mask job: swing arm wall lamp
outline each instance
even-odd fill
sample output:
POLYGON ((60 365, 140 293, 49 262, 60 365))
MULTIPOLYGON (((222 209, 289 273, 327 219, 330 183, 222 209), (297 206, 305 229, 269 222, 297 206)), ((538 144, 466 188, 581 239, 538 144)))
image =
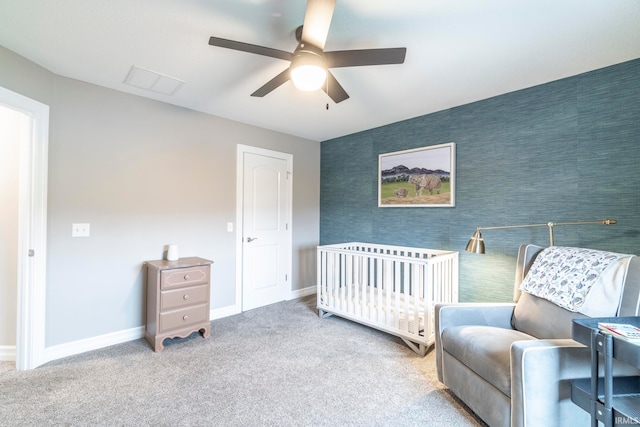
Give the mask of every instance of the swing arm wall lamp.
POLYGON ((477 227, 475 232, 469 241, 466 247, 466 251, 474 253, 483 254, 485 253, 485 247, 483 238, 480 230, 487 230, 504 229, 517 228, 548 227, 549 230, 550 246, 554 246, 554 227, 568 225, 584 225, 591 224, 612 225, 617 223, 617 220, 613 219, 602 219, 604 220, 592 221, 562 222, 551 222, 540 224, 531 224, 507 226, 481 227, 477 227))

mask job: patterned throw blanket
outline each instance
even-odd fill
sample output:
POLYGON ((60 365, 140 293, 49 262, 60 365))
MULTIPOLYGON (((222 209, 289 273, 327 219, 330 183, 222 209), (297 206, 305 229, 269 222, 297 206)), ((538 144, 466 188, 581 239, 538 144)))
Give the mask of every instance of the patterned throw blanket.
POLYGON ((579 312, 591 317, 607 317, 616 315, 629 262, 633 255, 623 254, 581 248, 561 247, 553 246, 543 250, 536 258, 521 286, 522 290, 550 301, 557 305, 573 312, 579 312))

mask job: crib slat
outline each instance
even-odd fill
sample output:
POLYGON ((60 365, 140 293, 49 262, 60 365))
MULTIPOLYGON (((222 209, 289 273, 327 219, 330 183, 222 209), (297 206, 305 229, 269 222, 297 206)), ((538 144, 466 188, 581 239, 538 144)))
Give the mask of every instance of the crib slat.
POLYGON ((420 325, 419 292, 419 286, 421 285, 423 278, 423 272, 422 265, 418 264, 413 264, 413 268, 414 272, 412 276, 411 290, 410 297, 412 307, 410 311, 411 322, 409 330, 412 334, 418 335, 420 325))
POLYGON ((391 285, 392 276, 390 274, 391 263, 387 260, 383 260, 383 285, 381 297, 382 313, 381 324, 388 324, 389 318, 389 298, 390 294, 389 289, 391 285))
POLYGON ((354 313, 355 304, 354 303, 353 296, 355 284, 357 280, 356 272, 354 266, 354 262, 356 261, 356 257, 352 254, 347 254, 345 261, 346 278, 347 277, 345 285, 346 287, 346 305, 345 309, 350 313, 354 313))
POLYGON ((442 271, 442 263, 429 263, 426 267, 426 281, 424 289, 424 295, 423 302, 424 300, 423 315, 423 337, 431 337, 434 330, 434 323, 433 316, 428 315, 434 311, 434 298, 435 294, 439 293, 441 288, 440 278, 442 271))
POLYGON ((354 257, 357 261, 355 265, 357 272, 355 273, 357 276, 355 284, 355 292, 354 299, 356 306, 355 312, 358 317, 362 316, 362 310, 361 312, 362 305, 360 299, 360 288, 362 280, 362 256, 358 256, 357 258, 354 257))
POLYGON ((383 274, 383 265, 382 260, 376 259, 376 276, 374 277, 374 281, 369 284, 369 288, 370 300, 369 305, 371 313, 371 320, 379 321, 378 316, 378 312, 375 307, 376 293, 378 290, 383 289, 376 285, 378 280, 382 280, 383 274))
POLYGON ((402 265, 399 261, 394 261, 394 269, 395 273, 394 286, 394 314, 393 312, 394 320, 394 327, 396 330, 400 330, 400 296, 402 291, 401 286, 402 265))
POLYGON ((339 262, 340 254, 335 252, 331 258, 331 264, 330 264, 332 275, 331 288, 331 292, 330 305, 335 308, 337 304, 337 295, 339 287, 339 276, 340 272, 339 267, 339 262))

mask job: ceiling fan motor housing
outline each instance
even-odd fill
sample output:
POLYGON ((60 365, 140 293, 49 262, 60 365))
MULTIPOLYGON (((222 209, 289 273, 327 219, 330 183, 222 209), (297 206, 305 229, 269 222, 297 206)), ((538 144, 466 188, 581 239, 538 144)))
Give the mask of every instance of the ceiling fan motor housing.
POLYGON ((316 47, 310 44, 301 42, 292 54, 291 67, 292 69, 304 65, 312 65, 327 69, 323 50, 316 47))

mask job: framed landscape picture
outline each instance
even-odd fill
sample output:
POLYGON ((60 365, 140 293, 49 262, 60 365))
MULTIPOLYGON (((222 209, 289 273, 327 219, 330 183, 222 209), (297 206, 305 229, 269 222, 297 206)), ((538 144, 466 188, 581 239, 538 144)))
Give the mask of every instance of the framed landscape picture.
POLYGON ((443 144, 383 154, 379 154, 378 193, 378 207, 455 207, 455 142, 443 144))

